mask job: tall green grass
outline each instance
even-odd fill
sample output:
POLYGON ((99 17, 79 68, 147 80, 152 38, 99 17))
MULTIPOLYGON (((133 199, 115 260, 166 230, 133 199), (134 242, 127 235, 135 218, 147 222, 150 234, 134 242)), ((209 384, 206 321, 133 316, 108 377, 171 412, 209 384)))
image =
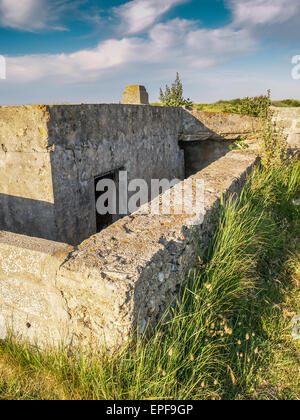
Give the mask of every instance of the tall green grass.
POLYGON ((300 193, 300 162, 291 161, 281 166, 268 169, 257 167, 249 178, 239 199, 234 195, 221 205, 219 224, 206 254, 188 280, 170 309, 174 317, 164 319, 150 335, 145 336, 113 356, 100 354, 92 356, 72 355, 62 350, 52 350, 47 353, 31 350, 12 341, 0 343, 0 398, 23 399, 73 398, 78 399, 237 399, 256 398, 277 399, 282 398, 291 399, 300 398, 299 345, 291 339, 289 317, 283 314, 300 310, 299 288, 296 283, 300 261, 297 257, 299 251, 300 211, 294 200, 300 193))

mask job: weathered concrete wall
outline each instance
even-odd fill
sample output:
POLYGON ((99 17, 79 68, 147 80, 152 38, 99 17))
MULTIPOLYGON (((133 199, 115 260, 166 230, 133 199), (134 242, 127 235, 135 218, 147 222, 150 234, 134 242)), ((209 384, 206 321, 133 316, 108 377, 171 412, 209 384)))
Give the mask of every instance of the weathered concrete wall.
POLYGON ((187 106, 184 110, 188 111, 184 114, 183 128, 183 132, 180 139, 185 142, 204 141, 208 140, 225 141, 235 141, 243 138, 248 139, 254 139, 259 132, 260 128, 259 122, 256 118, 235 114, 215 112, 198 111, 187 106), (202 133, 199 129, 199 124, 196 123, 197 120, 202 123, 204 130, 203 128, 202 133), (210 129, 210 135, 208 135, 207 129, 210 129))
MULTIPOLYGON (((229 152, 229 143, 243 137, 254 139, 259 128, 255 119, 234 115, 206 113, 172 108, 112 105, 84 105, 78 106, 26 107, 0 107, 0 229, 76 244, 87 238, 76 249, 63 244, 0 231, 0 338, 6 338, 11 328, 20 338, 41 346, 57 344, 63 341, 67 344, 81 345, 89 349, 100 346, 111 349, 124 343, 137 327, 142 332, 148 323, 155 324, 175 295, 177 290, 198 260, 198 241, 203 252, 214 229, 221 190, 226 194, 240 191, 246 174, 256 162, 255 155, 238 152, 229 152), (205 181, 204 223, 193 228, 188 224, 189 215, 162 214, 156 215, 137 213, 119 220, 99 234, 95 234, 95 212, 94 177, 119 168, 128 170, 129 179, 141 178, 146 180, 183 178, 183 152, 178 145, 178 139, 184 147, 188 174, 192 180, 201 179, 205 181)), ((290 144, 297 144, 299 137, 299 109, 279 109, 276 118, 283 122, 290 136, 290 144)), ((163 195, 156 200, 162 209, 163 195)), ((198 215, 203 209, 197 208, 198 215)))
POLYGON ((230 146, 234 143, 229 141, 215 140, 204 140, 200 142, 196 141, 190 142, 191 141, 181 143, 181 147, 183 148, 185 155, 185 172, 186 178, 198 172, 213 162, 230 152, 230 146))
MULTIPOLYGON (((188 112, 202 123, 206 129, 211 129, 211 135, 208 139, 205 130, 202 136, 199 132, 197 126, 193 124, 193 120, 189 120, 185 113, 183 134, 180 139, 187 142, 211 140, 222 141, 226 140, 233 141, 239 140, 243 138, 247 140, 254 140, 260 132, 261 127, 258 119, 251 117, 244 116, 236 114, 213 112, 198 111, 193 109, 187 108, 188 112)), ((276 107, 271 107, 274 114, 274 120, 280 126, 284 128, 288 138, 288 142, 291 147, 300 147, 300 108, 276 107)))
POLYGON ((180 144, 185 154, 185 175, 187 177, 201 170, 214 161, 230 152, 230 147, 235 141, 243 139, 254 140, 257 138, 260 128, 258 120, 254 118, 235 114, 198 111, 190 107, 185 107, 186 112, 183 115, 183 129, 180 138, 180 144))
POLYGON ((149 181, 154 178, 184 179, 184 156, 178 145, 178 138, 182 128, 182 109, 112 104, 108 105, 43 106, 14 107, 0 107, 0 229, 56 241, 77 244, 96 232, 96 216, 94 186, 94 178, 112 170, 123 169, 128 171, 128 180, 139 178, 149 181))
POLYGON ((279 126, 284 128, 285 132, 287 136, 287 140, 289 144, 292 148, 300 148, 300 108, 285 108, 273 107, 274 115, 274 119, 279 126))
POLYGON ((135 179, 144 179, 150 185, 151 179, 162 178, 172 179, 176 178, 183 179, 184 175, 184 156, 178 145, 178 138, 181 127, 181 110, 146 106, 101 105, 97 106, 84 105, 80 106, 55 107, 49 107, 50 120, 48 124, 49 136, 49 144, 53 149, 50 156, 51 162, 54 192, 55 209, 58 240, 73 244, 77 244, 96 232, 95 223, 95 214, 94 177, 112 170, 122 169, 128 171, 128 181, 135 179))
POLYGON ((51 237, 55 228, 54 199, 50 158, 50 154, 47 150, 48 145, 47 126, 47 116, 43 107, 0 107, 0 229, 31 235, 31 233, 39 237, 51 237))
POLYGON ((204 219, 201 225, 193 227, 187 222, 192 216, 184 214, 166 214, 162 211, 163 197, 155 199, 161 206, 159 215, 137 213, 122 219, 98 234, 92 236, 69 254, 70 249, 66 246, 50 243, 36 239, 32 242, 18 235, 2 234, 0 245, 1 294, 0 299, 0 324, 1 338, 5 337, 10 326, 24 339, 44 345, 47 335, 51 344, 58 343, 62 336, 65 342, 83 346, 91 350, 100 346, 111 349, 124 343, 137 327, 142 332, 148 323, 155 324, 175 295, 178 287, 185 281, 189 272, 198 261, 198 247, 199 241, 203 252, 214 229, 221 191, 227 195, 232 192, 238 192, 241 188, 246 174, 256 162, 256 156, 237 152, 231 152, 191 177, 192 180, 203 179, 205 183, 205 195, 204 210, 201 206, 195 209, 195 216, 203 213, 204 219))
POLYGON ((13 331, 20 338, 26 339, 32 344, 36 344, 40 346, 51 345, 64 341, 70 345, 69 318, 66 305, 60 290, 56 286, 56 277, 60 266, 66 259, 72 248, 65 245, 5 232, 0 232, 0 339, 4 339, 13 331))

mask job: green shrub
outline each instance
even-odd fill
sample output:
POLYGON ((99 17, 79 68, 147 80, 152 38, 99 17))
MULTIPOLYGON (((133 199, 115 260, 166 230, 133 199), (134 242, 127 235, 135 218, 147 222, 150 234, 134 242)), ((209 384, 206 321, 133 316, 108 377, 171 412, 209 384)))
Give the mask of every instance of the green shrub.
POLYGON ((237 105, 240 114, 255 117, 259 117, 266 118, 269 114, 270 107, 271 105, 270 90, 268 90, 268 94, 265 96, 251 97, 247 97, 241 100, 241 103, 237 105))
POLYGON ((272 104, 270 97, 270 91, 268 91, 268 94, 255 97, 238 98, 230 100, 220 100, 213 104, 197 104, 196 108, 201 111, 216 112, 223 112, 232 113, 250 116, 255 117, 261 117, 266 118, 269 113, 270 108, 272 104))
POLYGON ((167 84, 164 93, 162 89, 160 89, 160 96, 159 98, 161 103, 165 106, 171 106, 178 107, 186 105, 184 106, 190 106, 193 104, 191 100, 189 98, 184 100, 183 95, 183 86, 178 74, 177 72, 176 78, 174 82, 171 87, 171 89, 167 84))

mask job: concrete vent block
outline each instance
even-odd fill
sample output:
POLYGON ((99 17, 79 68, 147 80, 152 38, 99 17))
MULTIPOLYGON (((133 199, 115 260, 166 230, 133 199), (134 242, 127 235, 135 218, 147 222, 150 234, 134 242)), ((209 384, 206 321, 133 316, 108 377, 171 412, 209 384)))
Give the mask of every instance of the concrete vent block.
POLYGON ((140 85, 134 85, 132 86, 127 86, 125 89, 123 96, 123 104, 144 105, 149 105, 149 96, 147 92, 145 87, 140 85))

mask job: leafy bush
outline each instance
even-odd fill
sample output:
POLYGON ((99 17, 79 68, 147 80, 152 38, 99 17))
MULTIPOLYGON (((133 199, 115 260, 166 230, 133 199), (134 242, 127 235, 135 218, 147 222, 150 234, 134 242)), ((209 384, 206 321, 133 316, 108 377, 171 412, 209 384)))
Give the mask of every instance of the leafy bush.
POLYGON ((255 117, 261 117, 266 118, 269 112, 269 110, 272 104, 270 97, 270 91, 268 91, 268 94, 264 96, 263 95, 255 97, 236 98, 236 99, 226 101, 224 100, 220 100, 213 104, 197 104, 196 108, 201 111, 201 110, 211 112, 225 112, 238 114, 250 116, 255 117))
MULTIPOLYGON (((267 96, 262 96, 250 98, 249 97, 242 99, 240 103, 236 103, 240 114, 255 117, 259 119, 261 128, 260 131, 260 145, 263 165, 267 167, 280 167, 288 157, 288 147, 287 138, 282 127, 278 127, 276 123, 273 119, 274 113, 271 107, 272 104, 271 99, 271 93, 269 89, 267 96)), ((242 141, 236 143, 235 145, 242 149, 247 147, 243 139, 242 141)))
POLYGON ((183 86, 179 77, 178 71, 174 82, 171 87, 171 89, 167 84, 164 93, 162 89, 160 89, 160 96, 159 98, 161 103, 165 106, 171 106, 178 107, 186 105, 184 106, 190 106, 193 104, 191 100, 189 98, 184 100, 183 95, 183 86))
POLYGON ((272 105, 270 95, 270 90, 268 90, 268 94, 265 96, 251 97, 247 97, 241 100, 241 102, 238 106, 240 112, 239 113, 243 115, 246 115, 254 117, 258 117, 267 118, 271 105, 272 105))

